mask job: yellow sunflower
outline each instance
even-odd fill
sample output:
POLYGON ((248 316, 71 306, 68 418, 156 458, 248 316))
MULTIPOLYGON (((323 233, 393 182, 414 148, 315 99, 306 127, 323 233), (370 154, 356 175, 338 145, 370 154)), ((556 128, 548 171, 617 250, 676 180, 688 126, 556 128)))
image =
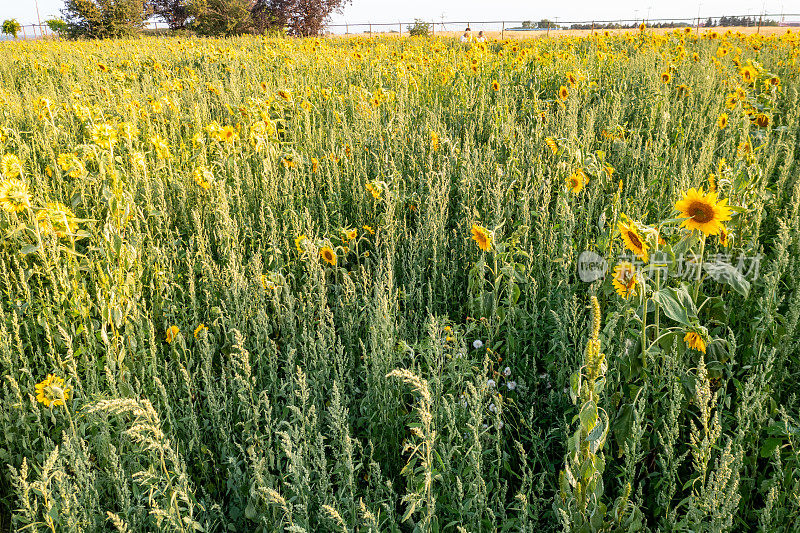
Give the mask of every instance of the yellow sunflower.
POLYGON ((556 141, 552 137, 548 137, 545 139, 545 143, 549 149, 550 149, 553 154, 556 154, 558 150, 558 146, 556 141))
POLYGON ((207 331, 207 327, 202 323, 200 323, 194 331, 193 334, 196 339, 199 338, 200 335, 206 331, 207 331))
POLYGON ((718 235, 725 221, 731 220, 731 209, 727 205, 727 199, 718 200, 716 192, 705 193, 703 189, 692 188, 684 194, 682 199, 675 203, 675 210, 679 211, 681 217, 685 217, 682 226, 690 230, 697 229, 707 235, 718 235))
POLYGON ((690 331, 684 336, 684 340, 689 348, 691 348, 706 354, 706 344, 701 335, 693 331, 690 331))
POLYGON ((56 162, 62 170, 62 171, 67 173, 68 176, 72 178, 78 178, 82 176, 86 173, 85 167, 80 159, 75 153, 62 153, 57 156, 56 162))
POLYGON ((91 126, 89 132, 92 142, 105 149, 111 149, 117 142, 117 128, 111 124, 105 123, 91 126))
POLYGON ((178 327, 179 326, 173 325, 167 329, 165 339, 168 344, 170 344, 174 341, 180 331, 178 327))
POLYGON ((45 209, 39 211, 36 216, 41 232, 45 234, 54 233, 58 238, 63 238, 70 234, 74 234, 78 228, 74 213, 66 206, 59 202, 48 202, 45 209))
POLYGON ((371 182, 370 182, 366 184, 366 188, 375 199, 381 199, 382 190, 375 184, 371 182))
POLYGON ((200 166, 193 171, 193 178, 196 184, 203 189, 207 190, 211 188, 213 180, 213 174, 208 168, 204 166, 200 166))
POLYGON ((752 145, 749 140, 748 140, 739 144, 737 148, 737 158, 742 159, 751 155, 752 155, 753 149, 752 145))
POLYGON ((757 77, 757 73, 756 69, 752 66, 743 67, 740 71, 742 78, 745 83, 751 84, 755 82, 757 77))
POLYGON ((760 114, 757 114, 753 121, 758 127, 764 128, 768 127, 769 123, 769 117, 762 113, 758 113, 760 114))
POLYGON ((626 217, 624 217, 625 220, 619 222, 618 227, 622 239, 626 248, 635 254, 639 258, 646 262, 649 260, 648 250, 650 246, 646 241, 639 231, 635 223, 626 217))
POLYGON ((234 128, 226 124, 218 133, 217 138, 220 142, 232 143, 238 138, 238 134, 234 128))
POLYGON ((728 117, 727 113, 724 113, 720 114, 717 120, 717 125, 719 129, 724 129, 727 127, 728 121, 728 117))
POLYGON ((668 71, 666 71, 661 74, 661 81, 666 84, 670 82, 672 78, 672 74, 668 71))
POLYGON ((723 226, 722 226, 718 235, 720 243, 722 246, 727 247, 729 242, 729 234, 727 229, 723 226))
POLYGON ((566 86, 561 85, 558 92, 558 96, 562 101, 566 101, 569 95, 569 91, 566 86))
POLYGON ((472 238, 478 245, 481 250, 485 252, 490 250, 492 246, 493 240, 491 232, 485 228, 476 224, 471 227, 472 238))
POLYGON ((16 179, 10 179, 0 182, 0 207, 9 212, 21 212, 31 207, 31 198, 26 185, 23 181, 16 179))
POLYGON ((171 157, 169 146, 165 139, 159 135, 156 134, 149 139, 154 148, 159 159, 167 159, 171 157))
POLYGON ((631 296, 636 293, 638 282, 634 265, 629 262, 622 261, 615 268, 613 274, 612 284, 616 292, 622 297, 627 299, 631 296))
POLYGON ((358 234, 357 229, 352 229, 344 228, 343 231, 345 238, 349 241, 355 240, 356 239, 358 234))
POLYGON ((584 186, 586 181, 586 177, 582 170, 579 169, 566 178, 566 184, 569 190, 575 194, 580 193, 584 186))
POLYGON ((337 265, 337 255, 333 249, 328 246, 323 246, 319 252, 320 256, 324 261, 333 266, 337 265))
POLYGON ((437 151, 439 146, 439 135, 434 131, 430 129, 429 128, 430 143, 431 149, 435 151, 437 151))
POLYGON ((16 178, 19 176, 22 170, 22 165, 18 157, 11 153, 6 153, 0 161, 0 172, 2 176, 9 179, 16 178))
POLYGON ((302 248, 304 243, 307 239, 307 236, 303 234, 303 235, 298 236, 294 241, 295 246, 299 254, 302 254, 306 251, 302 248))
POLYGON ((500 85, 498 81, 497 80, 493 80, 492 83, 492 89, 496 92, 500 90, 500 85))
POLYGON ((56 407, 65 404, 70 398, 70 393, 71 389, 64 386, 64 379, 51 374, 49 374, 43 381, 35 385, 36 395, 37 401, 43 404, 47 407, 51 406, 56 407))

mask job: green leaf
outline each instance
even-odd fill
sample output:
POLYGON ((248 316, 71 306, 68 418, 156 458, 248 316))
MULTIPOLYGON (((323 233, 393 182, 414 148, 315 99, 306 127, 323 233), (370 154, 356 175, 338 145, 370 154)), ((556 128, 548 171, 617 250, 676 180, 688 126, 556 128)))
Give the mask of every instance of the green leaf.
POLYGON ((625 404, 618 410, 616 418, 613 423, 614 440, 619 444, 619 456, 621 457, 624 452, 624 444, 630 436, 634 413, 632 404, 625 404))
POLYGON ((653 293, 652 299, 660 305, 664 312, 669 318, 686 326, 690 325, 688 313, 684 306, 680 302, 678 296, 674 290, 669 287, 653 293))
POLYGON ((699 239, 696 232, 691 232, 672 247, 672 252, 677 256, 685 254, 695 247, 699 245, 699 239))
POLYGON ((25 255, 37 252, 40 248, 41 247, 37 244, 30 244, 21 248, 20 253, 24 255, 25 255))
POLYGON ((597 407, 593 401, 589 401, 582 406, 579 416, 582 427, 588 433, 594 428, 597 423, 598 417, 597 407))
POLYGON ((692 297, 689 292, 685 284, 683 284, 673 292, 677 299, 683 306, 686 310, 690 318, 696 318, 697 313, 697 309, 694 302, 692 297))
POLYGON ((763 458, 767 458, 771 456, 776 448, 784 441, 780 438, 767 438, 762 446, 760 450, 760 456, 763 458))
POLYGON ((748 296, 750 288, 750 282, 748 282, 739 270, 729 263, 717 262, 715 263, 704 263, 704 268, 710 277, 717 281, 728 285, 744 297, 748 296))
POLYGON ((570 396, 573 404, 577 402, 577 398, 580 396, 581 390, 581 376, 578 374, 572 374, 570 377, 570 396))
POLYGON ((587 442, 594 442, 600 439, 605 436, 607 429, 607 425, 603 417, 599 417, 599 423, 597 423, 587 435, 587 442))

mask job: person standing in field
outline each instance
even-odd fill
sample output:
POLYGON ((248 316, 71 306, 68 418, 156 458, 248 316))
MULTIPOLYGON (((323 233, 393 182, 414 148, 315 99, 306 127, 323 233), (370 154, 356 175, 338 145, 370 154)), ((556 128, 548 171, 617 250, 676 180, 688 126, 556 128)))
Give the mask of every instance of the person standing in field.
POLYGON ((468 25, 465 30, 463 35, 461 36, 460 41, 462 43, 467 43, 471 41, 471 30, 469 26, 468 25))
POLYGON ((481 29, 478 34, 476 40, 476 42, 483 43, 481 42, 485 42, 485 38, 484 33, 481 29))

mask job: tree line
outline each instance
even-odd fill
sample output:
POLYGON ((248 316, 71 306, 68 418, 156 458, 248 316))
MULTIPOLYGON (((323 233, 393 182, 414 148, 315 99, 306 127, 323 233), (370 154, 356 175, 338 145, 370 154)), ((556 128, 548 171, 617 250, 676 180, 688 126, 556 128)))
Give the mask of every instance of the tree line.
POLYGON ((154 18, 167 24, 171 30, 191 31, 201 35, 212 35, 227 36, 248 33, 262 33, 273 32, 301 36, 317 35, 321 32, 325 22, 331 13, 341 10, 350 0, 66 0, 62 11, 63 23, 61 34, 74 38, 97 38, 130 36, 144 29, 148 22, 154 18))
MULTIPOLYGON (((709 18, 701 25, 704 27, 744 27, 759 26, 759 21, 758 17, 749 17, 723 16, 717 19, 709 18)), ((572 24, 569 29, 593 29, 597 30, 612 29, 633 29, 639 26, 640 22, 634 22, 629 24, 613 23, 599 23, 593 24, 589 23, 579 24, 572 24)), ((646 22, 647 26, 651 28, 674 28, 685 27, 692 24, 685 21, 671 21, 667 22, 646 22)), ((761 26, 777 26, 779 21, 763 18, 760 23, 761 26)))

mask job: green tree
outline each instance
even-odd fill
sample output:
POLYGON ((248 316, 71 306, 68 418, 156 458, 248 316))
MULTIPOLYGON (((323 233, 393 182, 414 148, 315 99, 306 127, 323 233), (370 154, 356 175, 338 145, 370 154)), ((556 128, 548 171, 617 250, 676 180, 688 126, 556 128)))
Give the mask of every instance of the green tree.
POLYGON ((141 0, 66 0, 64 8, 62 12, 69 36, 94 38, 117 37, 133 35, 143 28, 146 20, 150 14, 150 8, 141 0))
POLYGON ((415 19, 414 24, 407 26, 408 32, 410 36, 427 36, 430 31, 430 24, 426 22, 421 19, 415 19))
POLYGON ((60 35, 68 33, 68 25, 64 20, 60 19, 50 19, 45 21, 47 25, 52 32, 60 35))
POLYGON ((10 35, 15 39, 17 38, 17 35, 21 29, 20 23, 15 19, 8 19, 4 21, 3 20, 2 29, 3 34, 10 35))
POLYGON ((150 5, 152 6, 153 14, 168 24, 171 30, 175 30, 184 28, 188 21, 190 15, 187 0, 150 0, 150 5))
POLYGON ((252 31, 253 25, 253 19, 251 14, 254 4, 252 0, 192 0, 188 7, 189 16, 194 18, 193 28, 202 35, 236 35, 252 31))
POLYGON ((292 35, 303 36, 317 35, 321 32, 326 21, 331 13, 340 11, 350 0, 254 0, 252 9, 253 23, 256 31, 261 32, 276 28, 283 30, 285 27, 292 35))

